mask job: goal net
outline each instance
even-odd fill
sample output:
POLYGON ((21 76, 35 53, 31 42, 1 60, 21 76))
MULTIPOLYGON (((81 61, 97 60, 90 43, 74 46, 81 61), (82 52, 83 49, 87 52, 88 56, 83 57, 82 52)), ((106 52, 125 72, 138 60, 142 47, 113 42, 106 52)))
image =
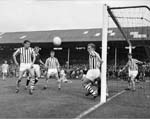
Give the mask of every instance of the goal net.
MULTIPOLYGON (((114 46, 110 52, 114 51, 114 56, 113 58, 109 56, 109 50, 107 57, 109 58, 107 58, 102 59, 107 61, 114 58, 115 62, 114 63, 115 67, 111 66, 109 67, 107 63, 105 64, 107 68, 107 79, 111 79, 109 77, 109 70, 115 78, 117 81, 117 69, 119 70, 120 68, 121 60, 125 60, 124 61, 126 64, 127 54, 128 53, 133 53, 133 56, 138 59, 143 61, 150 57, 150 46, 149 48, 150 42, 149 43, 150 37, 150 8, 147 6, 136 6, 118 7, 109 7, 107 6, 108 19, 106 22, 108 21, 108 26, 107 33, 108 33, 107 37, 109 41, 115 41, 124 42, 125 45, 122 45, 120 49, 119 47, 117 51, 116 49, 118 48, 115 46, 114 46)), ((117 82, 118 83, 112 82, 114 86, 110 88, 118 92, 124 89, 127 85, 128 84, 123 85, 123 83, 117 82)), ((102 71, 102 82, 103 82, 105 75, 103 75, 104 71, 102 71)), ((105 88, 109 87, 109 85, 108 84, 105 88)), ((104 38, 102 42, 105 40, 104 38)), ((103 86, 103 85, 104 84, 100 85, 103 86)), ((104 27, 103 30, 104 32, 104 27)), ((103 58, 103 54, 102 57, 103 58)))
POLYGON ((117 26, 118 29, 122 35, 124 40, 127 40, 128 44, 134 46, 145 46, 145 51, 146 49, 147 55, 149 58, 150 54, 147 49, 149 45, 147 42, 150 38, 149 34, 150 30, 150 8, 146 6, 130 6, 128 7, 108 7, 108 12, 110 16, 109 23, 109 27, 113 27, 117 26), (136 42, 137 41, 139 42, 136 42))

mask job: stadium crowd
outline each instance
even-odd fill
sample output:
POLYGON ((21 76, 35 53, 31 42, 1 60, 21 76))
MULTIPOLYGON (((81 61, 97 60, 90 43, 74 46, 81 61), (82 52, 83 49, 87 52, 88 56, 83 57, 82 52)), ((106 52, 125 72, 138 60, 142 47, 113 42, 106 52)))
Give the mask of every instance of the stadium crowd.
MULTIPOLYGON (((88 64, 74 64, 69 66, 69 70, 66 65, 62 65, 61 68, 65 70, 66 75, 68 79, 80 79, 83 73, 86 72, 87 72, 88 68, 88 64)), ((125 71, 120 74, 118 73, 120 69, 123 69, 121 68, 125 65, 117 65, 117 67, 114 66, 116 65, 110 64, 107 67, 107 75, 108 79, 120 79, 127 80, 127 70, 125 71)), ((150 63, 147 63, 144 65, 139 66, 139 73, 137 79, 141 80, 142 79, 143 81, 143 77, 150 77, 150 63)), ((8 77, 17 77, 18 75, 18 71, 19 71, 18 67, 14 64, 12 60, 8 60, 8 64, 9 66, 7 74, 8 77)), ((44 70, 45 69, 41 68, 42 76, 44 75, 44 70)), ((0 68, 0 76, 2 76, 2 68, 0 68)), ((1 67, 3 63, 4 62, 1 62, 1 67)))

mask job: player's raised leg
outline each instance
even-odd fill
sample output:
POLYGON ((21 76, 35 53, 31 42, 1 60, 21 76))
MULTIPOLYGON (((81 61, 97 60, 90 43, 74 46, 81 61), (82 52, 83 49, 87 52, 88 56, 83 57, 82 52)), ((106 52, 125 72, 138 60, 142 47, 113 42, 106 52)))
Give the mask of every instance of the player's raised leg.
POLYGON ((40 64, 44 65, 44 64, 41 59, 41 54, 40 56, 39 51, 42 49, 37 46, 34 47, 35 55, 36 59, 33 66, 35 73, 35 84, 36 84, 41 76, 40 64))
POLYGON ((92 87, 92 81, 86 78, 83 79, 83 85, 82 83, 83 86, 86 90, 87 91, 85 95, 87 96, 94 93, 94 89, 92 87))
POLYGON ((100 69, 99 69, 102 62, 102 61, 99 55, 95 50, 95 45, 93 43, 89 43, 91 44, 88 44, 87 49, 89 53, 89 69, 87 73, 83 78, 84 78, 83 81, 83 85, 84 87, 87 91, 86 95, 92 94, 95 98, 96 97, 98 96, 98 88, 97 86, 97 90, 93 90, 93 89, 92 87, 95 82, 97 78, 100 78, 100 69))

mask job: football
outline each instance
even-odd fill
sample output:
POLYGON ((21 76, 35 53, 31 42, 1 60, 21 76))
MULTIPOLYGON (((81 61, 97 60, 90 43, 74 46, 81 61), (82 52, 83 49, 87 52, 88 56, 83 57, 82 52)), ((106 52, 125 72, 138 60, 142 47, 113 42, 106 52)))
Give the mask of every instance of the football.
POLYGON ((53 44, 57 46, 60 46, 62 42, 61 38, 57 36, 53 38, 53 44))

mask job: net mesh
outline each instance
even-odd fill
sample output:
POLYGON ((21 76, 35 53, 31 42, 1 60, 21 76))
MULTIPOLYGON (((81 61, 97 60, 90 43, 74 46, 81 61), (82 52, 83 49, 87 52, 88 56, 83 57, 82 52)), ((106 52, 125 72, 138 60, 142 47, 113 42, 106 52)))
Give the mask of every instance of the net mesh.
MULTIPOLYGON (((109 27, 108 32, 108 36, 109 40, 116 40, 121 41, 126 40, 126 38, 130 41, 131 41, 132 46, 136 46, 135 47, 133 51, 133 57, 144 62, 147 57, 149 58, 150 56, 150 50, 149 46, 150 34, 149 36, 150 30, 150 9, 146 7, 137 7, 129 8, 125 7, 127 8, 108 8, 111 12, 112 14, 109 13, 109 18, 108 25, 109 27), (124 35, 120 32, 120 30, 114 21, 112 17, 113 14, 114 18, 120 26, 122 31, 123 31, 124 35), (145 58, 145 54, 147 55, 145 58)), ((115 48, 117 48, 117 56, 116 60, 114 55, 115 62, 112 64, 108 64, 108 69, 107 73, 108 73, 107 77, 109 93, 110 92, 115 94, 128 87, 128 70, 125 71, 119 74, 118 75, 118 71, 124 67, 127 62, 128 58, 127 57, 128 50, 125 50, 125 47, 119 46, 114 46, 110 52, 114 52, 115 55, 115 48), (116 64, 117 66, 112 65, 116 64), (116 80, 111 80, 111 79, 115 79, 116 80), (117 69, 113 69, 116 68, 117 67, 117 69)), ((150 63, 146 63, 146 65, 139 65, 139 73, 136 78, 136 84, 137 92, 133 94, 134 93, 128 92, 126 93, 128 100, 130 96, 132 101, 134 98, 138 98, 138 100, 136 103, 134 101, 135 105, 136 106, 140 106, 139 105, 138 101, 139 101, 146 102, 147 98, 150 94, 148 91, 150 88, 149 82, 150 72, 150 63)), ((148 104, 144 103, 141 104, 143 107, 148 104)), ((109 61, 111 59, 108 52, 108 57, 109 61)), ((121 44, 122 43, 118 44, 121 45, 121 44)))
MULTIPOLYGON (((116 20, 117 20, 121 27, 127 38, 127 39, 132 40, 146 40, 150 39, 149 33, 150 31, 150 10, 145 7, 138 7, 140 8, 136 7, 138 8, 125 8, 119 9, 115 8, 111 9, 110 7, 110 9, 114 16, 116 20)), ((116 26, 110 17, 109 23, 109 27, 116 27, 116 26)))
POLYGON ((108 30, 109 35, 109 39, 117 38, 114 40, 128 40, 131 42, 132 46, 136 46, 136 48, 134 51, 136 55, 142 57, 146 59, 149 59, 150 57, 150 49, 148 40, 150 40, 150 34, 149 36, 150 30, 150 11, 149 7, 145 6, 132 6, 134 7, 129 7, 109 8, 109 9, 113 15, 115 20, 117 21, 120 26, 122 31, 123 31, 124 35, 122 34, 113 20, 111 14, 109 17, 109 32, 108 30), (144 53, 138 51, 138 47, 143 47, 144 51, 144 53), (115 30, 114 31, 114 32, 110 30, 111 29, 115 30), (146 57, 145 55, 146 53, 146 57))

